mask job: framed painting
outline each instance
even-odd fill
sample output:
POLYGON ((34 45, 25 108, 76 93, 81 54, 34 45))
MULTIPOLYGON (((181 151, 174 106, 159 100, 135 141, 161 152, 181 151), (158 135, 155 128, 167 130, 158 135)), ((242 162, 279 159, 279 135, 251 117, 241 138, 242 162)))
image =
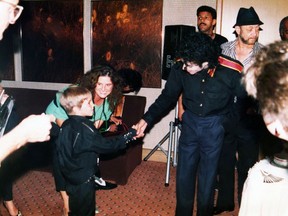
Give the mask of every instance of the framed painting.
POLYGON ((112 66, 117 70, 124 68, 131 68, 141 73, 143 80, 143 87, 154 88, 161 88, 161 59, 162 27, 162 14, 163 0, 131 0, 121 1, 113 0, 111 1, 92 1, 92 41, 93 65, 100 64, 108 64, 112 66))
POLYGON ((23 81, 48 82, 59 83, 72 83, 76 81, 78 77, 83 75, 83 0, 74 0, 46 1, 22 1, 21 3, 24 7, 23 14, 21 15, 22 37, 23 61, 23 72, 22 76, 23 81))

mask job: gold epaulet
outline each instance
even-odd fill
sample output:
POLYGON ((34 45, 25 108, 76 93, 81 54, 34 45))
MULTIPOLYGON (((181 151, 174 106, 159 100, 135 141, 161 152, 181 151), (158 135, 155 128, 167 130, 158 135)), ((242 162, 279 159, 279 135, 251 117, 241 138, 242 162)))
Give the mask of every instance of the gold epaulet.
POLYGON ((214 77, 214 72, 215 74, 216 67, 213 68, 208 70, 208 75, 209 73, 210 77, 214 77))
POLYGON ((243 65, 239 62, 236 60, 230 59, 223 56, 219 56, 218 60, 219 60, 220 65, 222 65, 226 67, 230 68, 239 72, 240 73, 242 73, 243 69, 243 65))

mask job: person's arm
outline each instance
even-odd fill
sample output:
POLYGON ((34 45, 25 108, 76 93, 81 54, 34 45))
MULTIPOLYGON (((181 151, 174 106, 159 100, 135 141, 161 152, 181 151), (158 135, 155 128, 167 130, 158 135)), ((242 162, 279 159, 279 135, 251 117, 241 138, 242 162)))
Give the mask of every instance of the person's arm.
POLYGON ((9 154, 18 149, 22 146, 29 142, 41 142, 46 141, 50 139, 50 134, 51 124, 54 120, 54 117, 49 115, 42 114, 40 115, 31 115, 26 118, 21 122, 11 131, 0 138, 0 161, 6 158, 9 154))
POLYGON ((182 115, 184 114, 185 110, 183 105, 183 101, 182 96, 184 95, 181 94, 178 100, 178 105, 177 103, 178 107, 178 118, 181 122, 182 120, 182 115))
POLYGON ((94 123, 95 128, 98 129, 101 127, 104 121, 105 120, 96 120, 94 123))
POLYGON ((103 137, 101 133, 94 127, 93 122, 89 122, 89 120, 81 122, 82 121, 76 121, 72 119, 63 124, 62 129, 59 136, 59 143, 65 142, 72 137, 72 141, 70 141, 74 143, 73 151, 75 155, 80 154, 84 152, 95 152, 98 154, 107 154, 111 153, 116 152, 127 147, 127 144, 134 140, 137 132, 135 126, 132 126, 128 131, 121 135, 115 136, 109 138, 103 137), (70 129, 73 128, 73 130, 70 129), (85 143, 85 145, 82 144, 85 143))
POLYGON ((121 125, 122 123, 122 118, 117 116, 113 116, 113 114, 110 118, 110 121, 117 125, 121 125))
POLYGON ((57 119, 56 117, 56 123, 60 128, 65 120, 63 119, 57 119))
POLYGON ((61 107, 60 101, 60 97, 62 93, 66 88, 61 91, 62 92, 57 92, 54 99, 50 102, 45 111, 46 114, 55 116, 56 119, 55 122, 59 127, 61 127, 63 123, 67 118, 68 120, 68 116, 66 112, 62 106, 61 107))
POLYGON ((152 125, 153 124, 155 119, 161 117, 162 117, 165 113, 166 115, 168 110, 173 108, 172 105, 177 103, 178 99, 180 95, 183 90, 183 81, 185 72, 182 71, 182 68, 180 63, 178 63, 173 66, 164 88, 161 93, 155 101, 150 106, 143 116, 142 118, 148 125, 152 125))

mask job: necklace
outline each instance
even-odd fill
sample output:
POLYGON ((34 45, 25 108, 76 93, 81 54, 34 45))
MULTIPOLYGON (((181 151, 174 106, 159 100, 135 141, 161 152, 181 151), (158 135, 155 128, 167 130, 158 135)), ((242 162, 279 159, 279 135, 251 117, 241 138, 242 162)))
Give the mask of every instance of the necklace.
POLYGON ((287 153, 283 152, 280 153, 276 154, 275 154, 271 162, 273 165, 283 168, 288 168, 288 164, 287 153))

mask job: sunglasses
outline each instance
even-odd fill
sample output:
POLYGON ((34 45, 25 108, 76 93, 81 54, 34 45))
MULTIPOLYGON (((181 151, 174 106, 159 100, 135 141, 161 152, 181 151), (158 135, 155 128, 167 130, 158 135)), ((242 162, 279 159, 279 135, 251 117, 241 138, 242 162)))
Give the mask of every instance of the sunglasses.
POLYGON ((12 23, 15 23, 16 21, 20 16, 24 8, 22 6, 16 5, 13 4, 4 0, 0 0, 0 2, 2 2, 8 4, 12 6, 14 10, 13 12, 14 12, 13 20, 9 21, 12 23))

